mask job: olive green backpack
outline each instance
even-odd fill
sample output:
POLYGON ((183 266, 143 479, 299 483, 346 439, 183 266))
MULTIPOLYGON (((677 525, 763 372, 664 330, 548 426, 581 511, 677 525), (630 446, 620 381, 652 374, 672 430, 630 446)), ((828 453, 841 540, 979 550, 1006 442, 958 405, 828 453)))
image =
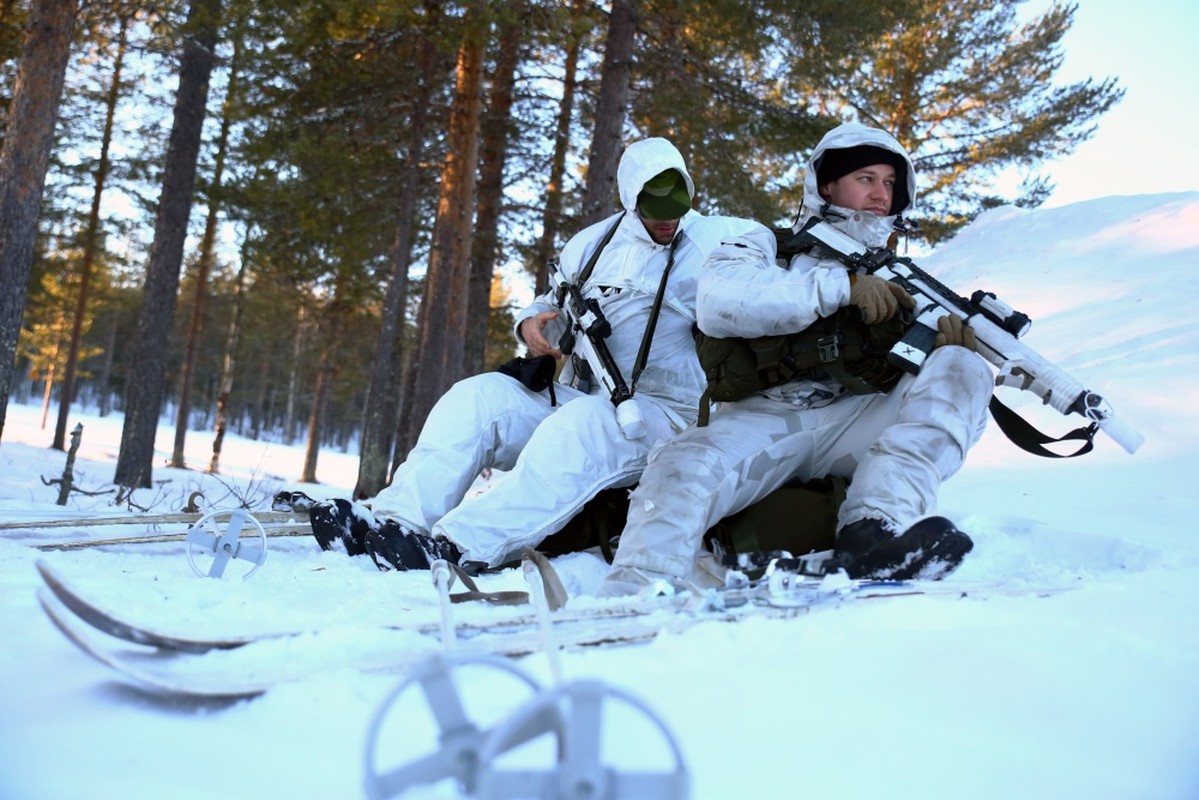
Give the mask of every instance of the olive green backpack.
MULTIPOLYGON (((705 533, 704 545, 728 564, 739 555, 786 551, 796 556, 833 548, 838 510, 844 499, 848 480, 831 476, 804 482, 792 481, 777 489, 757 503, 723 519, 705 533)), ((627 519, 630 488, 612 488, 601 491, 561 530, 544 540, 536 549, 552 557, 598 546, 609 563, 627 519)))

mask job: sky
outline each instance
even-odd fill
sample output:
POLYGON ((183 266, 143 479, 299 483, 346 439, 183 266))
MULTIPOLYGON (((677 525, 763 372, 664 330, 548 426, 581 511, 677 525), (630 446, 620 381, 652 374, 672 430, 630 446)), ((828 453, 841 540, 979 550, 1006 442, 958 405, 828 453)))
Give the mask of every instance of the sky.
MULTIPOLYGON (((1063 39, 1065 57, 1056 82, 1065 83, 1116 76, 1127 91, 1122 101, 1099 119, 1096 134, 1069 156, 1041 168, 1058 185, 1045 206, 1056 207, 1083 200, 1122 194, 1151 194, 1199 189, 1199 159, 1192 148, 1199 126, 1199 106, 1195 99, 1199 85, 1199 4, 1189 0, 1079 0, 1074 23, 1063 39), (1140 154, 1147 148, 1154 154, 1152 160, 1140 154)), ((1042 13, 1052 5, 1048 0, 1031 0, 1022 9, 1024 16, 1042 13)))

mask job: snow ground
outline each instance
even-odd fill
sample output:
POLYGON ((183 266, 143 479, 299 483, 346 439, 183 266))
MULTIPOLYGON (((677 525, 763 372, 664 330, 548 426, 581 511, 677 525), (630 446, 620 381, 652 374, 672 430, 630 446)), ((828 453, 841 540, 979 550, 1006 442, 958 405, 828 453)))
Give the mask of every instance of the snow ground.
MULTIPOLYGON (((992 425, 962 472, 943 487, 940 510, 974 536, 977 547, 950 582, 1003 581, 1015 587, 1070 587, 1051 596, 917 597, 825 607, 799 619, 704 625, 642 645, 571 651, 561 657, 567 679, 596 678, 644 700, 677 736, 696 798, 1086 798, 1192 800, 1199 796, 1199 545, 1195 530, 1199 374, 1199 193, 1105 198, 1048 210, 994 209, 922 263, 958 291, 986 288, 1036 320, 1025 342, 1103 395, 1148 441, 1133 457, 1102 436, 1094 452, 1077 460, 1043 460, 1015 450, 992 425)), ((80 535, 68 530, 0 536, 0 798, 37 800, 73 797, 338 798, 361 796, 365 738, 374 712, 404 676, 333 669, 242 702, 203 702, 164 698, 139 691, 79 652, 50 624, 37 605, 35 560, 42 557, 91 595, 172 627, 236 632, 324 620, 343 626, 321 648, 350 651, 370 635, 361 627, 397 619, 434 604, 427 574, 381 574, 367 561, 319 551, 308 538, 271 539, 268 563, 248 581, 193 576, 183 546, 169 543, 42 554, 31 543, 80 535)), ((276 490, 293 487, 315 496, 347 495, 357 471, 354 456, 322 451, 316 487, 295 484, 303 450, 229 437, 220 481, 201 472, 156 468, 161 490, 138 492, 138 502, 176 511, 196 489, 218 508, 243 495, 263 510, 276 490)), ((10 406, 0 450, 0 521, 118 512, 107 497, 73 496, 66 510, 52 504, 58 491, 40 480, 61 474, 64 454, 50 450, 38 407, 10 406)), ((671 757, 647 719, 618 707, 605 719, 605 758, 623 768, 669 769, 671 757)), ((426 709, 406 692, 385 719, 377 758, 387 768, 431 750, 435 739, 426 709)), ((121 421, 80 412, 84 439, 75 471, 86 488, 103 489, 112 478, 121 421)), ((483 724, 505 718, 530 699, 508 675, 477 668, 465 674, 468 713, 483 724)), ((556 563, 574 594, 594 592, 607 566, 583 553, 556 563)), ((1001 395, 1051 433, 1077 424, 1008 389, 1001 395)), ((517 663, 544 686, 553 684, 548 658, 536 654, 517 663)), ((188 438, 190 463, 206 465, 212 435, 193 431, 188 438)), ((513 571, 486 579, 483 588, 525 588, 513 571)), ((411 791, 410 797, 455 797, 451 785, 411 791)), ((165 462, 174 432, 166 424, 159 438, 165 462)), ((550 756, 533 748, 525 757, 548 765, 550 756)))

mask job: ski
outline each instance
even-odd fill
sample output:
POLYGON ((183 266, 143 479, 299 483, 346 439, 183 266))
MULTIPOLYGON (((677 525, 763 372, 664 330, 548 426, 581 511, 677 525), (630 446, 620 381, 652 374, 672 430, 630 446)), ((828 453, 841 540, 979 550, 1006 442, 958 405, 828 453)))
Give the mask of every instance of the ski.
MULTIPOLYGON (((212 514, 231 513, 218 511, 207 515, 198 513, 144 514, 132 514, 120 517, 64 518, 0 522, 0 536, 29 545, 43 552, 76 550, 123 545, 181 542, 186 541, 188 532, 197 522, 212 514), (108 536, 103 538, 64 538, 63 533, 56 536, 43 532, 58 531, 69 528, 74 532, 97 532, 104 528, 127 529, 133 525, 143 526, 141 531, 108 536)), ((256 512, 251 515, 262 527, 266 537, 296 537, 310 535, 311 531, 306 515, 289 512, 256 512)), ((255 531, 246 528, 241 534, 243 538, 256 536, 255 531)))
MULTIPOLYGON (((38 565, 46 584, 37 595, 44 610, 61 632, 85 653, 144 689, 178 695, 211 698, 252 697, 280 684, 310 678, 331 669, 352 669, 365 672, 402 671, 444 646, 460 648, 465 652, 516 657, 544 649, 548 642, 535 613, 511 607, 486 607, 487 617, 455 622, 453 641, 443 644, 433 605, 425 619, 408 611, 405 623, 385 626, 320 628, 226 637, 201 638, 159 631, 125 619, 82 598, 44 563, 38 565)), ((1030 589, 934 585, 854 583, 832 590, 821 588, 819 581, 801 580, 780 593, 763 584, 700 594, 684 593, 671 597, 622 599, 576 603, 552 614, 552 647, 574 647, 647 641, 664 632, 679 632, 703 622, 733 622, 750 616, 783 619, 804 615, 815 608, 856 600, 920 595, 989 596, 997 591, 1042 596, 1062 589, 1030 589)))
MULTIPOLYGON (((82 517, 63 517, 48 519, 12 520, 0 522, 0 531, 17 530, 35 530, 57 528, 85 528, 111 526, 136 525, 151 526, 161 524, 192 524, 212 512, 180 512, 178 513, 146 514, 132 513, 120 516, 82 517)), ((288 522, 295 521, 297 516, 296 512, 264 511, 250 512, 259 522, 288 522)), ((301 514, 303 524, 307 523, 306 515, 301 514)))
MULTIPOLYGON (((230 634, 205 637, 182 631, 170 631, 135 620, 99 602, 83 596, 44 560, 38 560, 36 567, 46 587, 67 608, 86 623, 109 636, 133 643, 162 649, 193 653, 232 649, 261 640, 291 637, 319 632, 319 628, 296 628, 247 634, 230 634)), ((963 597, 1009 593, 1028 594, 1028 589, 991 583, 965 584, 898 582, 852 583, 848 591, 863 599, 909 595, 946 595, 963 597)), ((554 622, 570 623, 605 617, 626 618, 649 614, 666 601, 647 601, 641 597, 620 600, 575 603, 554 613, 554 622)), ((528 627, 536 623, 536 616, 529 606, 486 607, 487 617, 460 620, 458 624, 468 632, 475 627, 491 630, 528 627)), ((439 629, 435 609, 431 604, 424 620, 408 609, 406 623, 380 626, 385 629, 412 630, 422 634, 434 633, 439 629)), ((820 580, 805 580, 789 590, 787 602, 810 604, 831 592, 820 588, 820 580)), ((764 586, 746 589, 713 591, 712 597, 727 606, 762 599, 764 586)), ((1035 592, 1053 593, 1058 589, 1040 589, 1035 592)))
MULTIPOLYGON (((151 691, 198 698, 246 698, 259 695, 280 684, 301 681, 342 668, 364 672, 402 672, 446 646, 437 635, 438 623, 363 629, 341 628, 258 638, 227 649, 215 649, 202 653, 148 647, 106 637, 73 613, 45 588, 38 590, 38 601, 55 626, 76 646, 135 685, 151 691)), ((647 641, 665 632, 678 632, 704 621, 733 621, 750 616, 785 618, 806 614, 813 606, 761 606, 750 603, 727 609, 686 609, 671 601, 636 608, 609 609, 562 618, 560 611, 554 615, 553 644, 558 647, 576 647, 647 641)), ((543 650, 547 642, 532 613, 488 623, 463 623, 455 626, 455 638, 448 646, 468 654, 519 657, 543 650)))
MULTIPOLYGON (((201 637, 190 633, 168 631, 138 622, 80 594, 45 561, 39 560, 36 565, 46 587, 60 604, 97 631, 126 642, 164 650, 200 655, 213 650, 229 650, 266 640, 291 638, 321 633, 320 627, 201 637)), ((572 624, 607 618, 625 619, 648 615, 674 606, 665 599, 649 601, 639 598, 628 598, 623 600, 595 601, 589 604, 577 603, 554 613, 552 619, 557 624, 572 624)), ((535 612, 527 606, 487 606, 487 617, 458 620, 457 631, 466 639, 479 634, 533 628, 538 622, 535 612)), ((404 631, 425 635, 437 633, 440 629, 436 606, 429 605, 423 618, 417 609, 405 610, 406 622, 372 627, 379 630, 404 631)), ((901 584, 873 585, 873 591, 894 594, 912 594, 911 588, 901 584)), ((749 593, 723 591, 719 593, 722 603, 748 603, 749 593)), ((820 594, 813 583, 805 604, 820 594)))
MULTIPOLYGON (((34 545, 35 549, 44 552, 67 551, 124 545, 180 542, 187 541, 187 532, 180 533, 157 533, 125 536, 102 539, 87 539, 42 543, 34 545)), ((262 522, 266 537, 296 537, 311 536, 311 529, 307 523, 287 522, 262 522)), ((253 538, 256 534, 251 530, 244 530, 239 538, 253 538)))

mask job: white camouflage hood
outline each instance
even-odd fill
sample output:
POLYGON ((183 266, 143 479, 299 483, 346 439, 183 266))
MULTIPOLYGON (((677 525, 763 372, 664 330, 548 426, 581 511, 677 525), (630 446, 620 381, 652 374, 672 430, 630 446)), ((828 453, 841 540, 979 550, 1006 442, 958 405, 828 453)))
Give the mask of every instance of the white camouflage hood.
POLYGON ((856 123, 845 123, 831 130, 823 137, 814 150, 808 164, 804 182, 803 209, 801 216, 818 215, 825 202, 820 196, 817 178, 818 166, 826 150, 849 148, 864 145, 871 145, 891 151, 902 157, 907 166, 906 177, 909 202, 905 207, 899 210, 899 214, 906 214, 915 209, 916 188, 915 171, 909 155, 896 139, 884 131, 856 123))
POLYGON ((635 212, 638 196, 647 182, 665 170, 675 169, 683 176, 690 196, 694 200, 695 194, 694 183, 686 168, 683 157, 676 147, 667 139, 656 137, 641 140, 631 144, 626 148, 619 163, 617 177, 620 200, 624 209, 635 212))

